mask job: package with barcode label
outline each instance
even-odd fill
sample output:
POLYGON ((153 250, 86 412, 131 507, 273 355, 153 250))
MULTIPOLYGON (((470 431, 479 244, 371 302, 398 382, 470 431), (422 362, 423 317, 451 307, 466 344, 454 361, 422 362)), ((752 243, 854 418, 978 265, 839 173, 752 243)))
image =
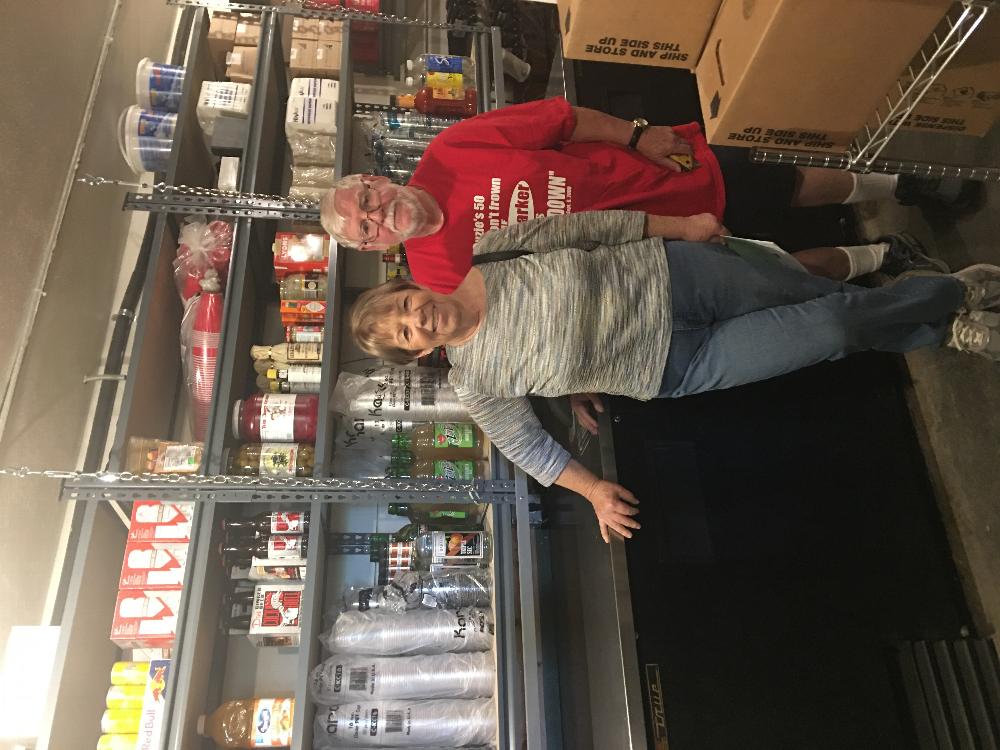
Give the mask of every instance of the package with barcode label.
POLYGON ((317 707, 314 723, 314 750, 344 747, 456 747, 487 744, 495 738, 497 727, 496 713, 492 699, 448 700, 354 702, 344 703, 327 708, 317 707))
POLYGON ((310 678, 310 689, 313 700, 321 705, 334 705, 347 701, 389 699, 482 698, 492 696, 496 677, 493 652, 477 652, 385 658, 369 658, 334 655, 313 669, 310 678))
POLYGON ((435 609, 419 609, 400 614, 389 614, 376 611, 346 611, 339 616, 330 632, 320 637, 331 653, 380 656, 393 656, 473 652, 491 650, 494 641, 495 625, 492 612, 489 608, 468 607, 453 610, 435 609))
POLYGON ((349 417, 362 420, 407 420, 413 422, 472 422, 467 409, 462 405, 448 380, 447 370, 425 367, 396 367, 388 366, 367 371, 362 375, 344 372, 340 373, 331 404, 332 410, 349 417))

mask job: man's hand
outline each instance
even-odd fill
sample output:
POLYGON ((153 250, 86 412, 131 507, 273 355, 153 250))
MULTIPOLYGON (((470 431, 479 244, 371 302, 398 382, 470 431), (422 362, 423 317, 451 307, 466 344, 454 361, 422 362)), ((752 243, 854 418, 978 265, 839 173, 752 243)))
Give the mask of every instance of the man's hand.
POLYGON ((692 242, 722 242, 722 236, 730 234, 729 230, 711 213, 703 213, 687 217, 684 221, 684 225, 681 234, 681 239, 692 242))
POLYGON ((688 141, 675 133, 670 126, 649 126, 641 135, 636 147, 637 151, 655 163, 675 172, 682 171, 681 165, 669 158, 670 154, 693 155, 693 148, 688 141))
POLYGON ((598 435, 598 424, 597 420, 590 410, 591 405, 597 413, 604 413, 604 407, 601 399, 596 393, 584 393, 580 394, 572 394, 569 396, 571 408, 579 423, 593 435, 598 435))
POLYGON ((614 531, 627 539, 632 537, 631 529, 641 529, 640 523, 633 517, 639 513, 637 506, 639 502, 630 491, 618 484, 604 480, 598 480, 585 495, 592 504, 599 523, 601 536, 606 543, 610 543, 610 530, 614 531))

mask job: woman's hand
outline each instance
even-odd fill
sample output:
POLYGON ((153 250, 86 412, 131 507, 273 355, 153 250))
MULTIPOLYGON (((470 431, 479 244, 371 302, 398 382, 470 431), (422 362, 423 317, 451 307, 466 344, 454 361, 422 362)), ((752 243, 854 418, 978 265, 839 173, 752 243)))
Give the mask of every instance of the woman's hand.
POLYGON ((639 502, 630 491, 618 484, 604 480, 598 480, 584 496, 592 503, 599 523, 600 532, 605 543, 610 543, 610 529, 627 539, 632 537, 631 529, 638 529, 642 527, 634 517, 639 512, 636 506, 639 502))
POLYGON ((674 172, 681 172, 683 168, 675 161, 670 159, 670 155, 692 155, 693 151, 691 144, 685 139, 675 133, 670 126, 648 126, 641 135, 637 144, 636 150, 651 161, 674 172))
POLYGON ((598 414, 605 412, 601 398, 595 393, 583 393, 581 394, 571 394, 569 397, 571 408, 578 422, 593 435, 598 435, 598 423, 596 418, 590 409, 591 405, 598 414))
POLYGON ((692 242, 722 242, 722 236, 730 234, 729 230, 711 213, 703 213, 690 216, 685 219, 681 239, 692 242))

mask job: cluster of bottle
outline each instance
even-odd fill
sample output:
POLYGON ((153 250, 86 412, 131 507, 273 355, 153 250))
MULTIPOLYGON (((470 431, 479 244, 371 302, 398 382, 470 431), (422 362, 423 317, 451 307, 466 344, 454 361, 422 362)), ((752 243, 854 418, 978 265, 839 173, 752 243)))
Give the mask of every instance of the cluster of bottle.
POLYGON ((256 646, 298 646, 301 628, 300 616, 303 584, 307 572, 309 517, 308 511, 270 511, 248 518, 226 519, 223 523, 220 558, 230 578, 230 586, 224 602, 222 625, 230 635, 246 635, 256 646))
POLYGON ((386 474, 396 478, 427 477, 460 481, 469 481, 486 476, 488 448, 482 433, 476 425, 469 423, 437 422, 415 424, 410 432, 398 432, 392 436, 392 453, 386 474))
POLYGON ((407 101, 406 97, 392 97, 394 109, 389 112, 379 112, 371 116, 371 142, 375 173, 386 176, 395 182, 402 184, 408 181, 431 140, 446 128, 460 121, 460 118, 425 115, 404 107, 407 101))
POLYGON ((402 279, 410 279, 411 277, 405 250, 402 244, 398 244, 389 247, 382 255, 382 259, 385 269, 385 280, 402 279))

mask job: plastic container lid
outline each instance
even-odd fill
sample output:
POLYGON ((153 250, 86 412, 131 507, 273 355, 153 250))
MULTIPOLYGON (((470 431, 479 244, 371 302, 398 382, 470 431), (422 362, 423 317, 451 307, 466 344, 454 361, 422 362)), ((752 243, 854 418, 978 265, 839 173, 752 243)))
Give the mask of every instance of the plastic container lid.
POLYGON ((136 75, 136 100, 138 105, 146 109, 150 109, 149 90, 149 71, 154 62, 150 58, 146 57, 140 60, 137 66, 136 75))

